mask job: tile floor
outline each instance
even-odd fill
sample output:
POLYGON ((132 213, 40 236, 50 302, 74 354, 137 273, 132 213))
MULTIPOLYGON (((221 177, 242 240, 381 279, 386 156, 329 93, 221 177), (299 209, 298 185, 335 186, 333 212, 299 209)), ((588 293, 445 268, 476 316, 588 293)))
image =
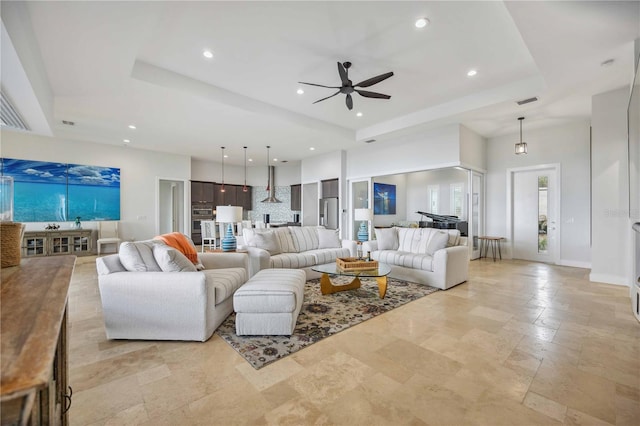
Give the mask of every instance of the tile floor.
POLYGON ((438 292, 365 322, 257 371, 216 335, 204 343, 125 341, 107 341, 104 334, 94 257, 79 258, 70 291, 70 383, 74 390, 70 419, 71 425, 225 425, 248 424, 306 425, 311 424, 342 425, 640 425, 640 323, 633 317, 627 288, 588 282, 588 270, 517 261, 471 261, 469 281, 452 289, 438 292))

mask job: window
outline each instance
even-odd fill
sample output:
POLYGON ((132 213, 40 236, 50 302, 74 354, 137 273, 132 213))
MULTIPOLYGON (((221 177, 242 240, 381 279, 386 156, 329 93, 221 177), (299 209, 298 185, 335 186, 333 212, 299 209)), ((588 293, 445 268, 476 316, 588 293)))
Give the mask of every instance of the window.
POLYGON ((438 214, 438 195, 439 189, 438 185, 429 185, 428 188, 428 192, 430 213, 434 214, 438 214))
POLYGON ((464 183, 456 183, 450 185, 450 214, 455 215, 453 216, 461 217, 463 213, 464 195, 463 193, 464 189, 464 183))
POLYGON ((548 196, 548 176, 538 176, 538 253, 547 253, 547 234, 548 196))

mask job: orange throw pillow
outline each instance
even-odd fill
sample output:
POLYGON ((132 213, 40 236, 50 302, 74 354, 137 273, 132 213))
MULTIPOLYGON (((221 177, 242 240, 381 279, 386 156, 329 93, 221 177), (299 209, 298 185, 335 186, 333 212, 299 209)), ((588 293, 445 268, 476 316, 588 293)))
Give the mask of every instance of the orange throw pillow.
POLYGON ((155 237, 154 239, 160 240, 169 246, 179 251, 187 257, 194 265, 198 263, 198 259, 197 252, 194 247, 190 244, 188 240, 182 233, 178 232, 172 232, 172 233, 160 235, 155 237))

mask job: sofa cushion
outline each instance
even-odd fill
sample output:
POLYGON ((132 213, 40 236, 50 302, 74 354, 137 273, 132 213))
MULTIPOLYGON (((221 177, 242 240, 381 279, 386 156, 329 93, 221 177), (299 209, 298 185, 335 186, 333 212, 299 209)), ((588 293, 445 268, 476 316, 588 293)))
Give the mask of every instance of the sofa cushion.
POLYGON ((425 250, 425 254, 433 256, 435 252, 446 247, 449 240, 449 233, 442 231, 437 231, 432 233, 432 235, 427 244, 425 250))
POLYGON ((254 241, 254 236, 258 233, 271 232, 270 229, 264 228, 259 228, 253 229, 247 228, 243 228, 242 233, 243 231, 243 238, 247 246, 256 247, 256 245, 254 241))
POLYGON ((288 227, 280 227, 278 228, 274 228, 274 232, 278 239, 280 244, 281 252, 284 253, 297 253, 298 251, 296 246, 293 240, 291 232, 288 227))
POLYGON ((158 272, 162 271, 160 267, 155 260, 152 250, 153 245, 158 244, 152 240, 146 240, 148 241, 130 242, 124 242, 120 245, 119 256, 121 264, 130 272, 158 272))
POLYGON ((452 229, 454 230, 447 230, 448 234, 448 241, 446 246, 449 247, 456 246, 460 244, 460 231, 456 229, 452 229))
POLYGON ((397 263, 395 265, 413 269, 429 271, 433 271, 433 256, 426 254, 418 254, 414 253, 400 252, 402 254, 396 259, 397 263))
POLYGON ((293 269, 302 268, 315 265, 316 263, 316 258, 313 254, 303 253, 282 253, 277 255, 270 257, 270 268, 280 268, 293 269))
POLYGON ((215 294, 215 304, 217 305, 222 302, 233 296, 234 292, 244 284, 247 279, 246 270, 243 268, 225 268, 223 269, 213 269, 201 271, 205 276, 205 280, 208 290, 213 289, 215 294))
POLYGON ((305 253, 306 254, 312 254, 315 258, 315 264, 317 265, 335 262, 338 257, 349 257, 350 253, 349 249, 345 248, 331 248, 329 249, 324 249, 312 250, 305 253))
POLYGON ((422 229, 418 228, 397 228, 398 236, 398 250, 405 252, 418 253, 418 251, 422 237, 422 229))
POLYGON ((398 265, 400 262, 400 258, 402 254, 396 250, 380 250, 372 252, 372 258, 379 261, 379 262, 388 264, 393 265, 398 265))
POLYGON ((339 232, 338 230, 326 229, 317 229, 319 242, 318 249, 337 248, 341 248, 341 242, 338 234, 339 232))
POLYGON ((155 260, 163 272, 196 272, 197 270, 196 266, 183 254, 177 250, 164 244, 154 244, 152 248, 152 252, 155 260))
POLYGON ((376 239, 378 242, 378 250, 397 250, 399 247, 398 236, 396 228, 375 228, 376 239))
POLYGON ((282 252, 279 239, 274 232, 265 232, 263 233, 256 233, 253 237, 253 242, 256 247, 266 250, 272 255, 276 255, 282 252))
POLYGON ((300 227, 289 227, 296 248, 298 253, 301 253, 309 250, 313 250, 318 249, 319 245, 318 235, 317 228, 310 226, 304 226, 300 227))

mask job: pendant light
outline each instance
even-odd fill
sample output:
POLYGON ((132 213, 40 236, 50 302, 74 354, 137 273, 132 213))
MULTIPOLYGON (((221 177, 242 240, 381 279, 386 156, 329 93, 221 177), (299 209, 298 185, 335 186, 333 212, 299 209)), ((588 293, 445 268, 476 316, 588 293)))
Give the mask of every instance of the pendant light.
POLYGON ((224 179, 224 153, 225 147, 221 147, 222 153, 222 158, 221 162, 222 166, 222 183, 221 187, 220 192, 225 192, 224 179))
POLYGON ((270 164, 269 159, 269 154, 270 146, 267 146, 267 163, 268 179, 266 188, 267 194, 270 190, 271 181, 270 179, 269 168, 270 164))
POLYGON ((522 141, 522 121, 523 121, 525 117, 519 117, 518 119, 520 123, 520 142, 515 144, 515 154, 518 155, 523 154, 527 154, 527 143, 522 141))
POLYGON ((242 189, 243 192, 248 192, 248 188, 246 184, 247 168, 247 146, 245 146, 243 147, 244 151, 244 185, 242 189))

